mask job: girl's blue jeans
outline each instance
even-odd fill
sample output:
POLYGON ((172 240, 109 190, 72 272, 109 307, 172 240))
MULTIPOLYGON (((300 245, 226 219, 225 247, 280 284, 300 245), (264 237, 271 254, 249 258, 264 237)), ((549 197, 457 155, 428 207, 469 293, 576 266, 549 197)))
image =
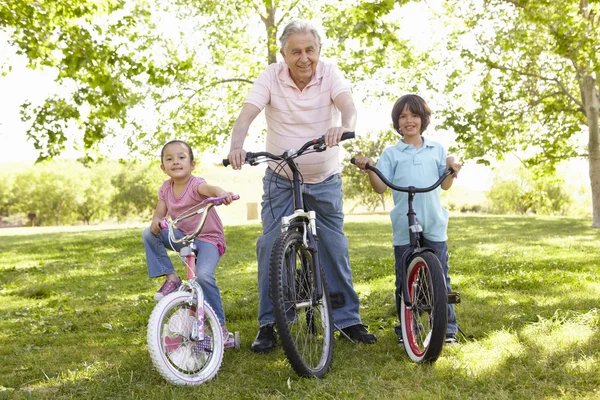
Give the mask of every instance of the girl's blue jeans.
MULTIPOLYGON (((451 292, 448 261, 449 259, 448 247, 446 242, 435 242, 422 238, 422 247, 427 247, 433 250, 440 261, 445 278, 447 292, 451 292)), ((396 290, 402 291, 401 269, 401 261, 403 253, 411 246, 407 245, 402 245, 398 246, 394 246, 396 278, 396 290)), ((455 335, 459 329, 456 321, 456 316, 454 308, 454 304, 448 304, 448 314, 447 335, 455 335)))
MULTIPOLYGON (((215 275, 215 271, 220 259, 218 248, 213 244, 197 240, 193 241, 198 248, 198 255, 196 261, 196 280, 202 288, 205 300, 211 307, 216 314, 221 324, 225 325, 225 319, 220 291, 217 285, 215 275)), ((184 246, 181 244, 170 245, 168 237, 168 229, 163 229, 160 235, 155 235, 148 226, 143 232, 142 236, 145 248, 148 271, 148 276, 151 278, 163 276, 175 272, 173 265, 167 253, 167 248, 171 250, 178 251, 184 246)), ((174 231, 176 238, 180 238, 184 236, 182 232, 176 229, 174 231)))
MULTIPOLYGON (((338 304, 334 305, 333 314, 334 322, 339 329, 361 323, 359 312, 359 300, 353 286, 348 250, 348 241, 343 232, 344 217, 342 207, 342 182, 339 174, 334 174, 321 183, 301 185, 305 207, 317 213, 317 233, 319 240, 319 252, 321 265, 325 275, 330 294, 337 294, 338 304)), ((263 181, 263 191, 261 215, 262 219, 263 234, 258 238, 256 246, 258 265, 258 291, 259 297, 258 320, 260 327, 275 323, 271 302, 269 298, 269 270, 270 258, 274 242, 281 234, 281 218, 294 213, 294 204, 291 181, 273 174, 272 170, 267 169, 263 181)))

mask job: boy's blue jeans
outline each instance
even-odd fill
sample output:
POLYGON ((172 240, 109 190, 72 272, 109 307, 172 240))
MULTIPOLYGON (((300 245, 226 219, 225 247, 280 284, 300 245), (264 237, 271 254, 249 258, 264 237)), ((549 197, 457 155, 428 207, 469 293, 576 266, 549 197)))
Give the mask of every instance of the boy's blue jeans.
MULTIPOLYGON (((334 174, 321 183, 301 185, 305 207, 317 213, 317 234, 319 238, 319 252, 321 264, 330 293, 339 293, 343 295, 343 306, 333 309, 333 321, 339 329, 361 323, 359 312, 359 299, 353 287, 348 250, 348 241, 343 232, 343 219, 342 182, 339 174, 334 174)), ((258 291, 259 297, 258 320, 260 327, 275 323, 271 302, 269 298, 269 265, 273 244, 281 233, 281 217, 293 214, 294 206, 291 182, 273 173, 271 169, 267 169, 263 181, 262 216, 263 235, 258 238, 256 247, 258 263, 258 291)))
MULTIPOLYGON (((435 242, 422 238, 422 247, 427 247, 433 249, 441 264, 445 278, 447 292, 451 292, 448 261, 449 257, 447 243, 445 242, 435 242)), ((402 291, 402 285, 400 265, 403 253, 411 246, 407 245, 402 245, 398 246, 394 246, 396 278, 396 289, 402 291)), ((455 335, 458 330, 454 308, 454 304, 448 304, 448 314, 447 335, 451 334, 455 335)))
MULTIPOLYGON (((197 240, 193 241, 198 248, 198 256, 196 260, 196 280, 202 288, 205 300, 211 307, 216 314, 219 321, 222 325, 226 324, 220 292, 216 282, 215 271, 220 259, 218 248, 213 244, 197 240)), ((148 272, 150 278, 158 277, 176 272, 166 250, 168 248, 175 251, 179 251, 183 246, 182 244, 175 244, 171 247, 168 237, 168 229, 163 229, 160 235, 157 236, 153 234, 150 228, 146 228, 143 232, 142 236, 146 253, 148 272)), ((180 238, 184 236, 181 231, 174 229, 176 238, 180 238)))

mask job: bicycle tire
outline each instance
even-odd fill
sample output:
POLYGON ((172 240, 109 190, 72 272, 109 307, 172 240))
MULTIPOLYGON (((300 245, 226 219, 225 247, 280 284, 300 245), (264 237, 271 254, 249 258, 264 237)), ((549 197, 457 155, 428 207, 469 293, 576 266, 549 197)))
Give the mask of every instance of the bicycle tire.
POLYGON ((401 297, 401 322, 404 345, 407 354, 414 362, 435 362, 441 353, 443 347, 447 325, 447 296, 443 272, 438 258, 432 252, 422 252, 409 257, 406 277, 408 288, 408 294, 413 305, 412 309, 408 309, 404 302, 403 293, 401 297))
POLYGON ((277 328, 280 338, 282 347, 291 366, 301 376, 310 376, 321 378, 325 375, 331 366, 333 355, 333 333, 332 308, 323 271, 319 271, 321 278, 323 292, 321 298, 316 300, 316 304, 310 301, 315 290, 314 267, 313 254, 304 246, 302 233, 295 231, 289 231, 282 234, 275 242, 270 261, 270 296, 273 307, 277 328), (301 309, 295 307, 298 303, 302 303, 301 309), (288 271, 294 272, 292 276, 288 271))
POLYGON ((156 305, 149 318, 147 334, 147 345, 153 365, 164 379, 171 383, 179 385, 199 385, 213 378, 219 370, 223 356, 223 338, 220 324, 214 312, 208 303, 204 302, 204 319, 205 341, 193 341, 190 337, 192 329, 192 325, 196 323, 195 310, 198 300, 189 292, 182 291, 172 293, 165 297, 156 305))

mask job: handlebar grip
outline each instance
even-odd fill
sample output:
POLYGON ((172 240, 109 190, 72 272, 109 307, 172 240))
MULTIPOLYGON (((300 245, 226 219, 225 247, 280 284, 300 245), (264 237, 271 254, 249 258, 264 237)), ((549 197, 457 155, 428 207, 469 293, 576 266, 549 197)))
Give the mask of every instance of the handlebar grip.
POLYGON ((340 141, 342 141, 350 139, 354 139, 355 137, 355 132, 346 132, 342 134, 340 141))
MULTIPOLYGON (((246 162, 247 162, 253 158, 255 158, 254 153, 250 152, 246 152, 245 161, 246 162)), ((223 166, 227 167, 228 165, 229 167, 230 163, 228 159, 223 159, 222 162, 223 166)))
POLYGON ((352 157, 350 161, 352 164, 355 164, 355 157, 352 157))

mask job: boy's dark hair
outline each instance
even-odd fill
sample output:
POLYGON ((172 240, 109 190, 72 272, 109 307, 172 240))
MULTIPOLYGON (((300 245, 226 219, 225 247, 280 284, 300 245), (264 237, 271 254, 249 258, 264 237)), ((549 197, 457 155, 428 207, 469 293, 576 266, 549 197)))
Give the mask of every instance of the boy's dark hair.
POLYGON ((194 161, 194 155, 191 146, 187 143, 181 140, 171 140, 164 145, 161 150, 161 164, 163 163, 164 151, 166 147, 170 144, 175 143, 180 143, 187 147, 188 151, 189 151, 190 161, 194 161))
POLYGON ((407 105, 411 112, 418 115, 421 119, 421 134, 425 131, 430 122, 431 110, 423 98, 414 94, 408 94, 399 98, 394 104, 391 115, 393 123, 394 130, 402 135, 404 134, 400 131, 398 119, 400 115, 407 105))

